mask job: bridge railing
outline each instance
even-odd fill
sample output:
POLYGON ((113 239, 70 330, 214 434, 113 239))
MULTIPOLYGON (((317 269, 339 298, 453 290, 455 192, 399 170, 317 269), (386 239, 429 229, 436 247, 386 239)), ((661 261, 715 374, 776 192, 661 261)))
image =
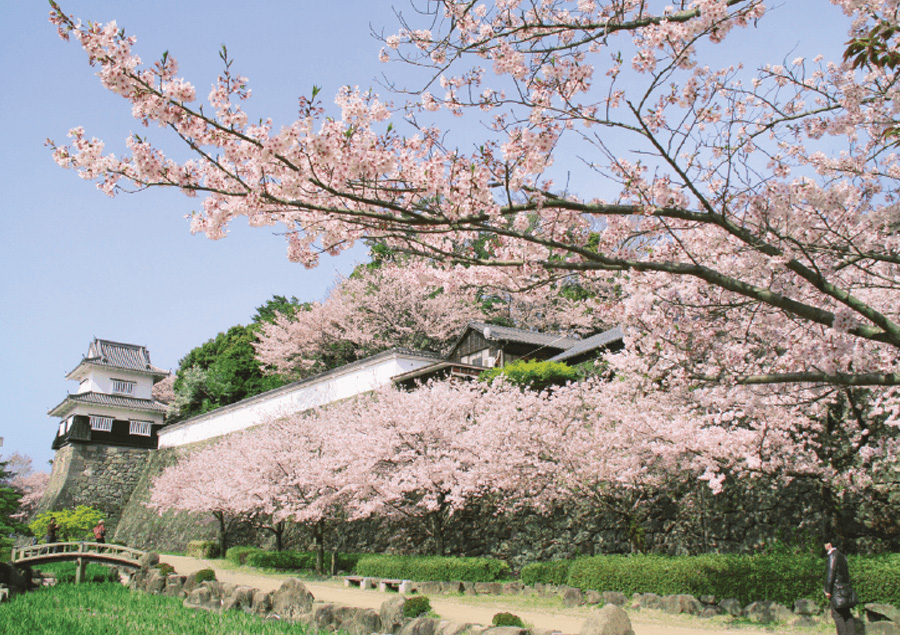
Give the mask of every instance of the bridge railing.
POLYGON ((71 559, 94 555, 106 560, 113 559, 129 562, 138 565, 145 552, 124 546, 112 544, 80 541, 74 542, 62 542, 34 545, 12 549, 11 558, 12 562, 26 562, 30 560, 65 559, 71 559))

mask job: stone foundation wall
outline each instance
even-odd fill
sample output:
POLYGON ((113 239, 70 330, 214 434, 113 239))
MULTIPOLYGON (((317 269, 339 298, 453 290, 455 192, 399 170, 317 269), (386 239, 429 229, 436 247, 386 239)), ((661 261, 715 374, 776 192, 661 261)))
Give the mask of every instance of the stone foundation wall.
POLYGON ((68 508, 85 505, 98 509, 104 513, 108 530, 112 533, 121 516, 122 512, 147 464, 150 452, 146 449, 93 445, 72 444, 63 447, 56 452, 48 488, 38 507, 38 512, 68 508))

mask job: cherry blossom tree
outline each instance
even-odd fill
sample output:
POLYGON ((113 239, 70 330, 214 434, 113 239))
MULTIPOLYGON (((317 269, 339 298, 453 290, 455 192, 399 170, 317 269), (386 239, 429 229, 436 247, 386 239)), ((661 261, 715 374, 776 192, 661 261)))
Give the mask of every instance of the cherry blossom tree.
MULTIPOLYGON (((171 55, 148 67, 132 52, 136 40, 114 25, 80 24, 55 7, 52 18, 64 38, 75 37, 86 50, 104 85, 129 101, 138 120, 168 128, 196 154, 191 160, 175 162, 144 137, 130 136, 127 156, 104 154, 104 143, 75 128, 70 145, 54 145, 54 157, 111 194, 128 188, 174 187, 203 198, 191 228, 220 239, 229 220, 245 215, 255 227, 284 223, 291 258, 313 267, 321 251, 335 253, 366 237, 447 263, 464 263, 459 276, 490 276, 478 266, 513 272, 522 288, 568 272, 599 275, 628 271, 626 295, 640 312, 625 310, 620 317, 680 353, 675 361, 695 381, 885 386, 884 401, 896 407, 898 324, 898 231, 894 193, 898 156, 886 150, 882 132, 893 126, 896 83, 890 66, 855 71, 849 62, 829 61, 803 51, 788 65, 779 58, 752 71, 716 65, 716 46, 750 24, 762 29, 779 16, 757 0, 698 0, 676 8, 651 3, 554 0, 537 5, 516 0, 479 4, 461 0, 435 1, 431 29, 405 28, 385 40, 384 59, 399 58, 433 70, 433 79, 417 100, 394 106, 373 93, 346 87, 334 98, 339 111, 335 116, 313 97, 301 98, 300 117, 289 125, 250 123, 240 103, 249 97, 248 83, 228 60, 209 97, 210 111, 201 110, 194 85, 177 75, 177 63, 171 55), (483 120, 493 129, 471 153, 449 145, 435 123, 441 110, 483 120), (579 193, 551 182, 552 165, 560 152, 577 152, 595 174, 579 193), (692 344, 702 338, 724 352, 710 360, 692 344), (691 324, 689 333, 673 331, 672 323, 691 324), (736 322, 734 328, 718 328, 723 319, 736 322)), ((841 0, 853 35, 862 36, 880 16, 857 0, 841 0)))
POLYGON ((50 476, 48 472, 34 470, 31 457, 15 452, 4 460, 8 478, 7 484, 20 494, 19 509, 11 518, 21 521, 27 520, 34 512, 49 484, 50 476))
POLYGON ((443 292, 439 281, 432 281, 427 268, 422 262, 360 270, 353 276, 340 280, 325 301, 290 313, 276 313, 272 323, 261 322, 259 340, 255 345, 257 357, 261 365, 278 373, 305 376, 397 346, 420 350, 440 350, 451 343, 468 321, 484 317, 475 302, 475 292, 469 289, 457 289, 453 293, 443 292))
POLYGON ((481 425, 481 413, 490 403, 480 385, 437 382, 424 386, 413 392, 404 392, 393 388, 380 390, 372 396, 343 404, 329 412, 334 421, 341 421, 340 444, 349 454, 347 487, 351 518, 363 518, 375 515, 414 524, 429 538, 433 551, 440 555, 444 555, 451 519, 469 505, 499 490, 500 480, 495 478, 500 448, 487 440, 490 436, 481 425))
POLYGON ((237 524, 244 521, 256 509, 257 501, 248 494, 248 488, 237 486, 254 474, 219 454, 217 444, 202 449, 187 453, 166 469, 153 480, 148 507, 157 510, 161 515, 168 511, 180 511, 212 515, 217 525, 220 554, 226 554, 228 546, 229 535, 237 524))

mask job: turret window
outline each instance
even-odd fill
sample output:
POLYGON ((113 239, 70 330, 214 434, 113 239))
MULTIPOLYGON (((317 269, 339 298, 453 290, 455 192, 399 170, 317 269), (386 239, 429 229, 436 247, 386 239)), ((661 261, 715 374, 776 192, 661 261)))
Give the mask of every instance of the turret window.
POLYGON ((135 382, 131 381, 116 379, 112 379, 112 390, 114 393, 133 394, 135 386, 135 382))
POLYGON ((90 427, 92 430, 109 432, 112 430, 113 418, 111 417, 105 417, 92 415, 89 417, 90 423, 90 427))
POLYGON ((130 423, 130 434, 136 435, 147 436, 151 436, 151 430, 152 422, 147 421, 131 420, 130 423))

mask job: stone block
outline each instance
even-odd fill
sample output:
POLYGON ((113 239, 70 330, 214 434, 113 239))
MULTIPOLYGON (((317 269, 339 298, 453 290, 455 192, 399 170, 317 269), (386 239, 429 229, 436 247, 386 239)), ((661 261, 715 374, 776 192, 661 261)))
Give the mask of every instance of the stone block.
POLYGON ((223 600, 222 605, 223 611, 234 610, 240 610, 246 612, 252 612, 253 608, 253 598, 257 589, 247 586, 237 586, 227 594, 223 600))
POLYGON ((418 593, 425 595, 434 595, 442 593, 442 583, 438 581, 426 581, 416 583, 416 589, 418 593))
POLYGON ((272 594, 272 612, 278 615, 283 619, 291 621, 299 620, 301 616, 311 611, 314 599, 303 583, 298 578, 289 578, 272 594))
POLYGON ((887 620, 900 624, 900 609, 888 604, 878 603, 867 603, 864 606, 867 622, 877 622, 887 620))
POLYGON ((614 605, 607 605, 599 609, 593 610, 581 629, 578 635, 634 635, 630 620, 623 609, 614 605))
POLYGON ((583 605, 585 601, 583 593, 579 589, 569 588, 562 593, 562 602, 565 607, 570 608, 583 605))
POLYGON ((617 606, 624 607, 627 601, 626 597, 623 593, 614 591, 606 591, 600 594, 604 604, 612 604, 617 606))
POLYGON ((794 602, 793 608, 793 612, 798 615, 809 616, 818 615, 821 611, 819 605, 811 600, 807 599, 799 599, 794 602))

